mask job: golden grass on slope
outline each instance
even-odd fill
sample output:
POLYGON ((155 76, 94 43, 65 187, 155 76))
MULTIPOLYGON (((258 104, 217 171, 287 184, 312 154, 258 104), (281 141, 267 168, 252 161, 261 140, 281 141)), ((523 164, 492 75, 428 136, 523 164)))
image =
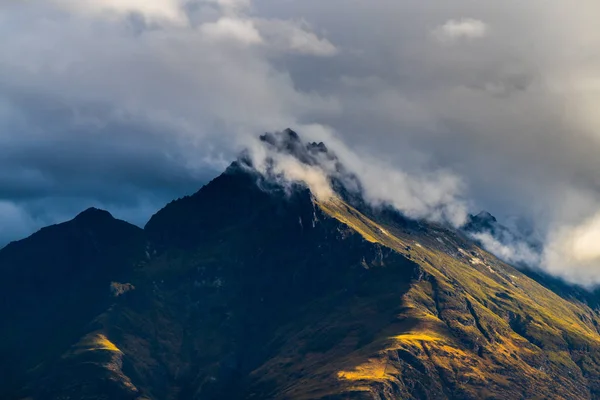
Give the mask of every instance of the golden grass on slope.
POLYGON ((93 333, 85 336, 80 342, 75 345, 74 353, 76 354, 88 351, 100 351, 121 352, 121 350, 113 343, 102 333, 93 333))
POLYGON ((387 359, 369 359, 368 362, 358 366, 353 371, 342 371, 338 372, 338 378, 350 381, 385 381, 389 379, 394 379, 394 374, 398 372, 393 368, 388 367, 387 359))
MULTIPOLYGON (((474 381, 486 381, 486 375, 481 369, 486 367, 478 360, 449 342, 434 331, 416 331, 414 332, 406 333, 392 337, 392 343, 386 348, 381 351, 379 358, 371 358, 350 370, 339 371, 337 375, 341 381, 353 381, 365 384, 376 382, 397 382, 401 377, 400 372, 396 367, 395 357, 388 357, 388 355, 399 349, 409 351, 422 360, 425 365, 446 370, 452 373, 459 370, 463 379, 470 379, 474 381)), ((351 391, 368 388, 368 386, 354 386, 349 388, 351 391)))
POLYGON ((319 208, 326 214, 342 223, 361 235, 366 240, 372 243, 379 243, 402 253, 406 253, 405 249, 412 241, 403 241, 395 235, 389 233, 389 231, 367 217, 351 206, 347 204, 338 198, 333 198, 325 202, 316 202, 319 208))
POLYGON ((436 342, 442 340, 442 338, 436 334, 431 332, 416 332, 414 333, 407 333, 399 335, 393 337, 393 339, 402 342, 436 342))
POLYGON ((119 350, 111 341, 109 341, 107 337, 101 334, 98 334, 94 339, 92 343, 94 345, 93 350, 106 350, 111 351, 120 352, 120 348, 119 350))
POLYGON ((373 243, 381 242, 381 237, 375 233, 375 224, 365 218, 361 218, 362 215, 337 198, 333 198, 326 202, 318 202, 319 207, 327 214, 333 217, 357 232, 366 240, 373 243))

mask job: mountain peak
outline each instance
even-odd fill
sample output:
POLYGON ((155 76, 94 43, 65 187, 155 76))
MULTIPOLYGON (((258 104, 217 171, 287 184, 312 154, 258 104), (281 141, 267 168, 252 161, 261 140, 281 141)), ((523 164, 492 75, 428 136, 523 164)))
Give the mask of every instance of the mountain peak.
POLYGON ((310 165, 315 165, 319 164, 319 157, 324 156, 330 160, 337 160, 336 156, 332 154, 323 142, 315 143, 317 142, 304 143, 298 134, 289 128, 282 131, 273 133, 266 133, 260 136, 260 140, 268 146, 269 148, 277 153, 291 155, 303 163, 310 165))
POLYGON ((464 225, 462 229, 467 232, 472 233, 485 232, 498 233, 498 231, 503 231, 507 230, 505 227, 498 223, 497 219, 490 213, 486 211, 482 211, 475 215, 469 215, 468 222, 464 225))
POLYGON ((296 132, 289 128, 285 129, 285 130, 273 133, 268 132, 260 136, 260 140, 268 143, 274 145, 277 143, 284 143, 289 145, 298 144, 302 144, 299 136, 296 132))
POLYGON ((473 218, 483 222, 488 222, 493 223, 497 222, 497 220, 492 214, 487 211, 483 210, 485 211, 482 211, 473 218))
POLYGON ((307 148, 302 142, 298 134, 289 128, 282 131, 274 133, 266 133, 260 136, 260 140, 267 145, 270 149, 283 154, 291 155, 299 159, 300 161, 311 164, 312 161, 308 153, 307 148))
POLYGON ((97 221, 101 220, 114 219, 111 213, 105 210, 99 209, 94 207, 90 207, 77 215, 73 220, 80 221, 97 221))

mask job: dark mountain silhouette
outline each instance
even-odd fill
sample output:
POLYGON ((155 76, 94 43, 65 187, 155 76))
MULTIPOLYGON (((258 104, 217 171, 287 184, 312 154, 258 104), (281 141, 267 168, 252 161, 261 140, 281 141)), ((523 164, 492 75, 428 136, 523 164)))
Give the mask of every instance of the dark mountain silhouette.
POLYGON ((71 221, 45 228, 28 238, 8 245, 0 251, 0 268, 4 277, 0 282, 0 312, 3 322, 0 329, 0 393, 8 393, 26 383, 27 374, 33 377, 40 373, 72 345, 83 334, 88 323, 111 304, 108 288, 112 280, 125 280, 143 253, 144 239, 142 230, 128 223, 114 219, 108 212, 89 208, 71 221))

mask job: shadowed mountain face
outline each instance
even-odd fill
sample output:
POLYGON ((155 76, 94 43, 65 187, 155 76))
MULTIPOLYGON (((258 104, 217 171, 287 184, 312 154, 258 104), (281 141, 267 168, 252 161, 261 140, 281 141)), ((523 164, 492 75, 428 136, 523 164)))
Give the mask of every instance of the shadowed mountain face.
POLYGON ((7 393, 25 383, 25 371, 33 377, 47 368, 85 332, 86 325, 97 315, 110 306, 112 300, 108 289, 111 281, 125 279, 131 272, 136 261, 141 258, 144 241, 142 230, 125 222, 114 219, 108 212, 90 208, 71 221, 46 228, 26 239, 12 243, 0 251, 0 266, 3 278, 0 282, 0 311, 3 323, 0 327, 0 393, 7 393))
MULTIPOLYGON (((258 174, 246 161, 240 160, 195 194, 169 203, 141 230, 98 210, 87 210, 72 221, 43 230, 0 251, 0 268, 3 272, 2 293, 2 345, 0 398, 67 399, 438 399, 523 398, 588 399, 600 397, 600 318, 594 305, 575 291, 556 293, 489 254, 460 232, 439 225, 409 220, 391 209, 372 209, 342 191, 339 197, 318 201, 302 185, 281 186, 271 177, 258 174)), ((312 165, 324 157, 335 160, 323 144, 303 145, 296 134, 289 130, 281 134, 262 137, 267 145, 312 165)))

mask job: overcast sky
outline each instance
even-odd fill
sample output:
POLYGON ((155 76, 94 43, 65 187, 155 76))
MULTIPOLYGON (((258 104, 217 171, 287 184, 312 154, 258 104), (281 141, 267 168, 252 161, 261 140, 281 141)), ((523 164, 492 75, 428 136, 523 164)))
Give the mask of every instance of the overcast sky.
POLYGON ((507 224, 532 223, 544 244, 543 268, 578 283, 600 283, 600 179, 600 31, 597 27, 600 4, 597 0, 581 0, 572 5, 558 0, 503 1, 429 0, 0 0, 0 244, 22 237, 44 225, 68 219, 89 206, 105 207, 116 216, 141 225, 167 201, 193 192, 222 169, 260 133, 292 127, 309 140, 325 140, 365 182, 370 200, 390 203, 412 215, 423 216, 443 210, 439 216, 457 224, 461 213, 487 209, 507 224))

